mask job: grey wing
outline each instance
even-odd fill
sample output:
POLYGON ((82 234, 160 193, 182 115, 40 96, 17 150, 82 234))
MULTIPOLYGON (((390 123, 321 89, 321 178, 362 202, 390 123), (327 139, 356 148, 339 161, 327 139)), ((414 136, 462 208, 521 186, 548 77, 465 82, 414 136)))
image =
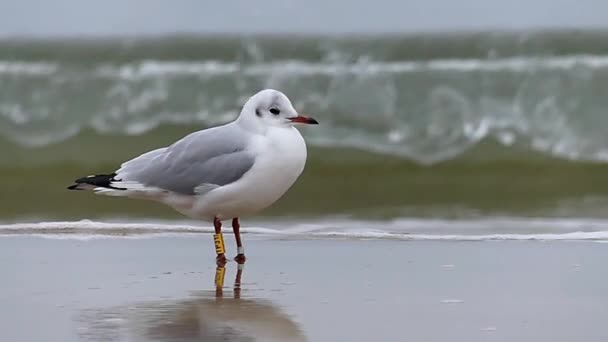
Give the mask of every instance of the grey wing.
POLYGON ((237 151, 216 156, 206 160, 194 160, 187 158, 177 158, 171 162, 169 167, 156 173, 142 183, 148 186, 152 186, 184 194, 194 194, 199 187, 204 186, 212 188, 229 184, 238 180, 253 166, 254 160, 253 156, 245 151, 237 151))
POLYGON ((120 181, 135 182, 147 187, 153 187, 184 194, 193 194, 197 192, 202 192, 237 181, 253 166, 256 157, 245 149, 247 141, 240 129, 228 126, 224 126, 194 133, 166 148, 149 152, 122 165, 115 178, 120 181))

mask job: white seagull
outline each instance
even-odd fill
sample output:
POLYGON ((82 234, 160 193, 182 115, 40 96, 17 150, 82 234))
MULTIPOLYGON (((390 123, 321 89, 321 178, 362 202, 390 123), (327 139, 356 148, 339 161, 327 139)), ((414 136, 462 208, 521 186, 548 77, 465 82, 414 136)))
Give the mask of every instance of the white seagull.
POLYGON ((76 190, 93 190, 99 194, 160 201, 190 218, 213 221, 215 229, 214 238, 218 262, 225 261, 225 251, 220 221, 231 219, 238 250, 236 261, 244 263, 245 257, 239 230, 239 217, 257 212, 273 204, 292 186, 304 169, 307 156, 305 141, 293 124, 319 124, 315 119, 298 114, 286 95, 277 90, 267 89, 257 93, 246 102, 238 118, 227 124, 198 131, 188 135, 169 146, 150 151, 123 163, 116 172, 79 178, 67 189, 76 190))

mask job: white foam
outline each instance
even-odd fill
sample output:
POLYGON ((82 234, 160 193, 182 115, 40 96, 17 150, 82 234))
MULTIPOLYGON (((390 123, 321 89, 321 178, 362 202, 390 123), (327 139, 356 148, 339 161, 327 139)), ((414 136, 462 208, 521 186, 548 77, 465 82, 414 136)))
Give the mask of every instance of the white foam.
POLYGON ((167 224, 143 223, 99 222, 88 220, 82 220, 78 221, 64 221, 48 222, 26 223, 22 223, 6 224, 0 225, 0 230, 6 230, 11 229, 20 230, 34 230, 38 229, 42 230, 75 229, 131 229, 162 230, 186 230, 194 232, 211 232, 213 228, 190 225, 176 224, 169 225, 167 224))
POLYGON ((436 234, 405 234, 374 232, 334 232, 312 233, 313 236, 360 238, 384 239, 403 240, 430 241, 481 241, 504 240, 516 240, 520 241, 529 240, 536 240, 540 241, 547 240, 608 240, 608 231, 602 231, 600 232, 577 232, 558 234, 488 234, 484 235, 448 234, 444 235, 436 234))
POLYGON ((89 233, 85 234, 69 233, 59 234, 61 233, 37 233, 15 234, 6 234, 0 233, 0 238, 13 238, 23 236, 54 240, 68 240, 87 241, 100 240, 115 239, 138 240, 142 240, 156 238, 186 237, 189 236, 198 236, 194 233, 154 233, 131 235, 115 235, 109 234, 89 233))
POLYGON ((464 303, 464 300, 458 299, 445 299, 440 301, 441 304, 457 304, 464 303))
MULTIPOLYGON (((602 55, 579 54, 577 55, 551 56, 530 56, 488 59, 489 58, 416 60, 392 62, 380 61, 366 61, 347 64, 343 63, 314 63, 297 60, 278 60, 268 63, 259 63, 248 65, 242 65, 236 62, 227 62, 216 60, 211 60, 199 62, 148 60, 118 66, 110 65, 104 65, 96 68, 96 74, 101 77, 134 80, 171 75, 192 75, 207 76, 230 75, 237 73, 241 73, 247 76, 265 76, 282 73, 294 76, 329 75, 340 75, 349 73, 361 75, 379 74, 384 73, 394 74, 424 71, 455 71, 460 72, 483 71, 496 72, 500 71, 521 72, 528 72, 534 70, 566 70, 576 67, 601 68, 608 66, 608 56, 602 55)), ((49 63, 41 63, 41 65, 52 65, 49 63)), ((2 65, 0 61, 0 72, 2 65)))
MULTIPOLYGON (((79 221, 44 222, 32 223, 20 223, 0 225, 0 237, 11 237, 26 236, 53 239, 87 240, 108 239, 141 239, 165 237, 192 236, 199 234, 209 234, 214 232, 214 228, 210 226, 202 226, 171 223, 172 224, 158 222, 154 223, 104 222, 98 222, 87 220, 79 221)), ((275 234, 280 233, 275 230, 261 227, 249 227, 241 229, 241 232, 247 234, 275 234)))
POLYGON ((186 75, 190 74, 211 76, 216 75, 233 74, 239 70, 239 64, 234 62, 225 62, 212 60, 201 62, 157 61, 159 60, 147 60, 128 64, 120 66, 106 65, 101 66, 96 69, 96 75, 107 78, 113 78, 117 77, 122 79, 135 80, 168 75, 186 75))
MULTIPOLYGON (((309 238, 374 239, 413 241, 561 241, 570 240, 607 242, 608 238, 608 220, 542 219, 500 219, 465 220, 405 219, 386 221, 328 220, 304 224, 269 223, 262 226, 245 227, 240 230, 245 234, 309 238), (488 233, 487 229, 496 229, 497 226, 507 233, 488 233), (279 226, 290 226, 290 229, 280 229, 279 226), (549 230, 546 232, 533 232, 538 231, 549 230), (593 225, 593 231, 589 231, 593 225)), ((155 237, 184 236, 214 233, 214 227, 180 223, 156 222, 135 223, 131 222, 98 222, 88 220, 76 221, 3 224, 0 227, 0 237, 32 236, 59 239, 69 239, 88 240, 104 238, 126 238, 135 239, 155 237)))
POLYGON ((58 70, 58 64, 51 62, 30 62, 8 61, 0 61, 0 74, 24 75, 35 76, 47 76, 54 73, 58 70))

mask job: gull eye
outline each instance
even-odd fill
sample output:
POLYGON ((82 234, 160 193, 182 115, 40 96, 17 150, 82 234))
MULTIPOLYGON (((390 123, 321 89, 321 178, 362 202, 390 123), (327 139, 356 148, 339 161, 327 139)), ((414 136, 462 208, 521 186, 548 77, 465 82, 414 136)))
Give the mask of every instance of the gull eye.
POLYGON ((280 110, 278 108, 272 107, 274 108, 270 108, 269 112, 270 110, 270 114, 271 113, 274 115, 278 115, 280 114, 280 110))

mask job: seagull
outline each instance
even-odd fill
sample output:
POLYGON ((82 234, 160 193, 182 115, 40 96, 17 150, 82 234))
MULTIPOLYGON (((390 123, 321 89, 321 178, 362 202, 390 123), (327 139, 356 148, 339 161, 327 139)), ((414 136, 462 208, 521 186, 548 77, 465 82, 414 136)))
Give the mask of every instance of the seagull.
POLYGON ((212 222, 215 229, 214 240, 218 263, 226 261, 223 236, 221 232, 222 221, 231 219, 238 252, 235 261, 245 263, 245 254, 240 235, 239 217, 256 213, 272 205, 293 185, 304 169, 307 156, 306 144, 301 134, 294 126, 298 124, 319 124, 315 119, 298 114, 286 95, 274 89, 265 89, 250 97, 235 120, 226 124, 191 133, 169 146, 153 150, 125 162, 114 173, 94 175, 76 179, 68 190, 91 190, 99 194, 157 201, 166 204, 187 217, 212 222))

